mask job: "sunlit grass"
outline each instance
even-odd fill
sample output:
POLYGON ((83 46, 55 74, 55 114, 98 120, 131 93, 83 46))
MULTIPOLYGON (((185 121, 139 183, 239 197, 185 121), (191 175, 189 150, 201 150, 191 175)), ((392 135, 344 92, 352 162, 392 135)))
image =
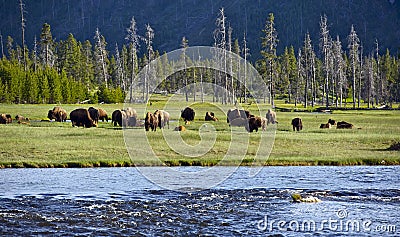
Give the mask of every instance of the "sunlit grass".
MULTIPOLYGON (((125 130, 113 127, 110 122, 100 122, 98 128, 72 128, 71 123, 39 122, 54 105, 0 105, 0 113, 20 114, 31 119, 30 124, 14 124, 0 125, 2 136, 0 140, 0 167, 80 167, 154 165, 200 165, 204 166, 221 165, 400 165, 400 152, 386 150, 393 142, 400 141, 400 110, 362 111, 335 111, 331 114, 303 112, 277 112, 278 125, 276 133, 271 154, 259 150, 262 136, 271 136, 272 127, 268 127, 266 132, 261 132, 248 134, 243 128, 230 128, 226 122, 226 111, 234 106, 215 103, 189 103, 179 100, 167 103, 165 99, 158 98, 152 101, 152 105, 132 105, 138 112, 139 119, 143 119, 146 110, 153 112, 157 109, 166 109, 171 115, 170 129, 145 133, 143 128, 133 128, 125 130), (172 131, 175 126, 184 125, 182 120, 179 120, 180 110, 189 105, 196 110, 196 120, 186 126, 187 131, 183 132, 172 131), (349 130, 327 129, 319 129, 320 124, 325 123, 329 118, 354 124, 354 129, 349 130), (304 129, 299 132, 292 132, 291 120, 296 117, 302 117, 304 129), (196 146, 201 143, 201 136, 206 143, 204 155, 189 156, 184 153, 194 151, 201 153, 203 148, 197 150, 196 146), (220 121, 204 122, 204 116, 207 111, 213 111, 220 121), (166 135, 183 141, 175 147, 167 143, 166 135), (230 150, 230 156, 224 156, 230 150), (132 147, 129 141, 134 142, 132 147), (127 147, 131 155, 127 153, 127 147)), ((264 116, 269 105, 241 104, 246 109, 264 116)), ((106 109, 110 116, 113 110, 124 108, 123 104, 93 105, 106 109)), ((92 105, 61 105, 69 112, 76 108, 88 107, 92 105)))

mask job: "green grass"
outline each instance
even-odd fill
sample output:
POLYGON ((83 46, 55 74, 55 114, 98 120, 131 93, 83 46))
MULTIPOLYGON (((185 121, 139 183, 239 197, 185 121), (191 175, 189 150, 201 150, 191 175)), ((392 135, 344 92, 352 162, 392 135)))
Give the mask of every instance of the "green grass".
MULTIPOLYGON (((215 103, 187 103, 178 98, 169 102, 160 97, 152 97, 152 105, 132 105, 138 112, 139 118, 143 118, 146 110, 152 111, 164 108, 171 113, 170 129, 145 133, 143 128, 133 128, 125 130, 115 128, 109 123, 100 123, 98 128, 73 128, 70 123, 40 122, 55 105, 20 105, 0 104, 0 113, 20 114, 31 119, 30 124, 13 124, 0 125, 1 136, 0 143, 0 167, 102 167, 145 165, 167 165, 171 166, 188 165, 210 166, 215 165, 359 165, 400 165, 400 152, 387 150, 391 144, 400 141, 400 111, 335 111, 331 114, 302 112, 277 112, 278 123, 274 141, 272 138, 274 133, 272 127, 268 127, 267 131, 249 134, 242 128, 230 128, 226 122, 225 112, 232 106, 215 103), (173 131, 174 127, 183 123, 179 118, 180 112, 187 104, 196 110, 195 121, 186 126, 188 130, 180 133, 173 131), (319 129, 319 124, 327 122, 329 118, 354 124, 355 128, 351 130, 319 129), (299 132, 293 132, 289 121, 295 117, 302 117, 304 129, 299 132), (213 111, 220 120, 216 122, 204 122, 205 111, 213 111), (270 157, 266 147, 273 146, 270 157), (201 142, 201 136, 206 145, 197 148, 201 142), (223 159, 229 150, 230 157, 223 159)), ((265 115, 268 105, 257 105, 253 103, 241 105, 254 113, 260 109, 261 115, 265 115)), ((113 110, 123 108, 123 104, 93 105, 106 109, 110 116, 113 110)), ((88 107, 92 105, 61 105, 69 112, 76 108, 88 107)))

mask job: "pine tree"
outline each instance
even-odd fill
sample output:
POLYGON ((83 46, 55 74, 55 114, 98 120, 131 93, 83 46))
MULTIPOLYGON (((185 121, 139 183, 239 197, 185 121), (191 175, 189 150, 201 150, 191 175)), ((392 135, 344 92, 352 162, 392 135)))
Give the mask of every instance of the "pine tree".
POLYGON ((23 59, 24 69, 26 72, 27 68, 27 52, 25 44, 25 29, 26 25, 25 24, 26 20, 24 16, 25 10, 25 5, 23 2, 23 0, 20 0, 19 3, 20 8, 21 24, 21 39, 23 54, 23 59))
POLYGON ((133 16, 130 23, 130 25, 127 29, 127 34, 125 38, 128 42, 130 50, 130 53, 129 58, 131 71, 130 76, 130 81, 128 86, 130 89, 130 99, 131 103, 133 101, 133 97, 132 84, 136 75, 138 67, 138 62, 137 53, 139 46, 139 40, 140 38, 137 32, 136 22, 133 16))
POLYGON ((187 85, 188 87, 188 82, 187 77, 188 79, 187 70, 187 58, 186 51, 189 46, 188 43, 188 39, 187 41, 186 37, 183 37, 181 42, 182 52, 182 59, 184 68, 183 72, 184 90, 186 102, 188 102, 188 90, 187 85))
POLYGON ((264 29, 261 31, 265 34, 262 38, 262 49, 261 54, 266 62, 267 68, 267 74, 270 93, 270 102, 273 108, 275 106, 274 102, 275 90, 275 84, 274 71, 276 64, 276 50, 278 39, 277 32, 275 28, 274 15, 273 13, 269 13, 264 29))
POLYGON ((357 70, 359 63, 359 39, 353 25, 352 24, 350 33, 348 37, 348 42, 349 56, 351 73, 352 81, 352 90, 353 104, 353 108, 357 107, 356 106, 356 94, 357 70))
MULTIPOLYGON (((223 86, 225 90, 223 92, 222 103, 225 104, 227 103, 227 85, 228 87, 227 78, 227 57, 226 53, 227 45, 226 39, 227 35, 226 28, 226 24, 227 24, 225 15, 224 8, 219 9, 219 14, 216 20, 216 27, 217 27, 214 31, 214 36, 217 49, 218 48, 222 50, 218 51, 220 50, 216 51, 221 54, 218 57, 219 64, 222 69, 225 76, 221 86, 223 86)), ((222 79, 221 73, 219 70, 219 75, 222 79)))
POLYGON ((333 56, 333 70, 336 74, 333 74, 335 78, 336 93, 335 104, 337 108, 339 105, 339 100, 340 102, 340 107, 342 107, 343 97, 343 90, 345 89, 346 81, 346 65, 345 60, 343 57, 343 52, 341 42, 339 38, 339 36, 338 35, 336 41, 333 42, 333 48, 332 52, 333 56))
POLYGON ((143 89, 143 99, 146 103, 148 102, 149 92, 149 88, 150 82, 152 78, 152 68, 150 68, 151 64, 150 63, 153 58, 154 51, 152 46, 154 37, 154 31, 148 23, 146 26, 146 32, 144 40, 145 40, 147 51, 147 63, 148 65, 146 74, 144 78, 143 89))
MULTIPOLYGON (((326 97, 325 101, 326 103, 326 107, 328 108, 330 104, 329 103, 329 96, 330 92, 329 79, 331 77, 330 73, 332 70, 331 62, 332 54, 332 41, 329 32, 327 23, 327 19, 326 15, 322 16, 321 15, 320 24, 320 42, 319 46, 322 53, 323 59, 323 71, 325 79, 324 88, 324 94, 326 97)), ((333 88, 333 85, 330 86, 333 88)))
POLYGON ((107 59, 108 61, 106 47, 106 42, 105 38, 101 35, 99 30, 100 29, 96 28, 94 39, 95 39, 95 48, 94 52, 95 66, 95 74, 98 78, 98 81, 100 85, 103 81, 105 84, 106 89, 108 86, 108 78, 107 59))
POLYGON ((43 66, 53 67, 55 60, 54 47, 54 43, 51 32, 50 25, 46 23, 44 23, 42 29, 40 37, 40 41, 39 43, 40 47, 39 56, 41 60, 43 66))
POLYGON ((304 107, 307 108, 309 99, 309 91, 311 91, 311 104, 313 108, 314 106, 316 95, 316 89, 315 91, 316 83, 316 70, 315 53, 312 47, 312 45, 309 32, 307 33, 305 38, 303 47, 301 51, 302 52, 300 60, 301 64, 302 74, 302 76, 304 80, 304 107))

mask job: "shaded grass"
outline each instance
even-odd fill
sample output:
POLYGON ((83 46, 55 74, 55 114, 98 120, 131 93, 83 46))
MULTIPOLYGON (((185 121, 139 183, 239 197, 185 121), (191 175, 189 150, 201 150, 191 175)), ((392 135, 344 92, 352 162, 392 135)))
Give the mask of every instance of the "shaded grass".
MULTIPOLYGON (((111 123, 100 123, 98 128, 72 128, 71 123, 63 123, 31 121, 29 125, 15 124, 0 125, 0 130, 4 139, 0 139, 0 167, 112 167, 140 165, 160 165, 160 162, 149 158, 154 155, 147 150, 149 144, 162 165, 173 166, 199 165, 203 166, 224 165, 400 165, 400 152, 388 149, 392 143, 400 141, 400 111, 335 111, 331 114, 292 112, 278 112, 278 125, 271 156, 261 154, 256 158, 260 143, 263 132, 248 134, 241 128, 232 128, 239 141, 234 143, 236 151, 227 159, 223 160, 227 151, 231 148, 232 136, 230 128, 226 122, 225 112, 232 107, 206 103, 196 103, 191 105, 196 111, 195 121, 185 127, 189 130, 180 133, 172 131, 174 127, 183 123, 179 118, 180 110, 189 104, 177 101, 166 107, 173 118, 169 129, 164 130, 165 135, 180 134, 181 140, 192 147, 200 143, 202 134, 209 141, 212 137, 206 134, 216 131, 216 141, 204 155, 196 157, 186 156, 167 144, 162 132, 148 132, 146 138, 140 139, 140 134, 144 133, 142 128, 124 129, 111 127, 111 123), (354 124, 355 130, 319 129, 319 124, 327 122, 329 118, 354 124), (128 130, 135 142, 133 157, 129 156, 124 138, 128 130), (293 132, 290 122, 293 117, 302 117, 304 128, 301 132, 293 132), (221 121, 215 122, 204 122, 205 111, 213 111, 221 121), (209 133, 200 134, 199 129, 211 129, 209 133), (240 152, 245 152, 243 157, 240 152)), ((54 105, 2 105, 0 107, 0 113, 21 114, 39 121, 54 105)), ((153 101, 152 106, 134 105, 140 116, 145 114, 146 110, 153 111, 164 107, 166 100, 153 101)), ((260 107, 261 115, 265 115, 268 105, 244 104, 243 107, 255 113, 260 107)), ((123 108, 122 104, 94 106, 104 108, 111 114, 113 110, 123 108)), ((92 105, 62 105, 69 112, 76 108, 92 105)))

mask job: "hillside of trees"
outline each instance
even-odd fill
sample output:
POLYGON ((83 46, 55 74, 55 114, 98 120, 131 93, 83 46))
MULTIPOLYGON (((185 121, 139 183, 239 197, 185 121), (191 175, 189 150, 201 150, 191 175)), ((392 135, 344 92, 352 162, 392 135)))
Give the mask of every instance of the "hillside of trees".
MULTIPOLYGON (((269 102, 273 104, 276 97, 282 99, 305 106, 323 105, 339 107, 351 102, 355 108, 365 101, 371 107, 400 101, 400 65, 397 53, 399 45, 399 4, 395 1, 363 1, 357 4, 352 1, 275 1, 267 4, 261 1, 174 1, 173 5, 162 1, 21 1, 8 1, 2 0, 0 12, 3 20, 1 26, 0 103, 75 103, 83 101, 112 103, 123 101, 130 85, 136 82, 143 90, 141 101, 147 101, 151 79, 135 82, 137 73, 152 60, 164 55, 164 51, 196 45, 214 46, 238 54, 254 65, 262 76, 270 91, 269 102)), ((229 100, 214 88, 206 88, 216 101, 233 103, 236 98, 246 100, 250 90, 245 85, 230 83, 239 72, 233 66, 227 76, 209 69, 191 68, 184 55, 184 64, 188 63, 188 70, 170 75, 164 71, 167 83, 162 84, 160 90, 174 92, 182 85, 188 85, 200 81, 218 84, 230 91, 234 98, 229 100)), ((188 100, 188 94, 196 95, 198 88, 190 87, 184 90, 188 100)), ((226 56, 218 59, 220 64, 232 64, 226 56)), ((166 64, 175 64, 167 59, 166 64)))

